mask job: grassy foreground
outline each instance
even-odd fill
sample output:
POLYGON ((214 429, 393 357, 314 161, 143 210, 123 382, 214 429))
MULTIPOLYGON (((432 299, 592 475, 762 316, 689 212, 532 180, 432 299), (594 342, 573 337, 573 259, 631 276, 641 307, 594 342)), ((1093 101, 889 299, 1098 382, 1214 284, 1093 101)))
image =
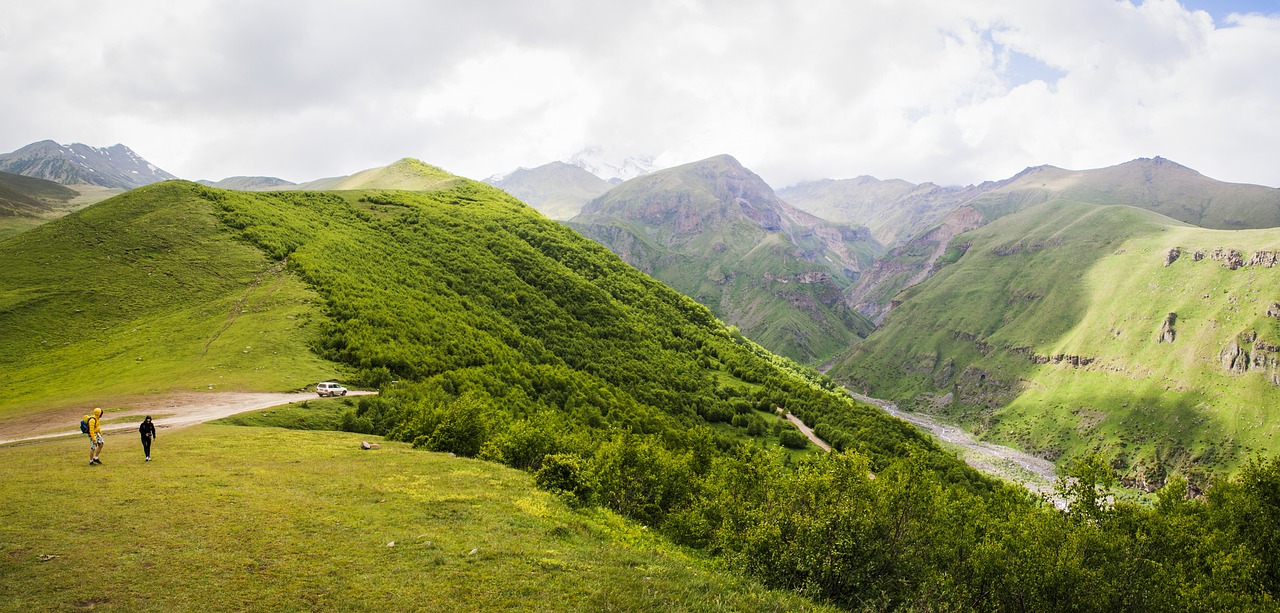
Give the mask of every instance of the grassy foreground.
POLYGON ((0 448, 0 601, 0 610, 195 610, 813 610, 821 608, 790 594, 768 591, 667 544, 642 527, 604 511, 572 511, 550 494, 535 489, 530 475, 488 463, 415 450, 406 445, 381 441, 381 450, 361 451, 360 434, 206 425, 160 434, 150 463, 143 463, 139 442, 133 435, 108 436, 103 467, 85 467, 82 437, 0 448))

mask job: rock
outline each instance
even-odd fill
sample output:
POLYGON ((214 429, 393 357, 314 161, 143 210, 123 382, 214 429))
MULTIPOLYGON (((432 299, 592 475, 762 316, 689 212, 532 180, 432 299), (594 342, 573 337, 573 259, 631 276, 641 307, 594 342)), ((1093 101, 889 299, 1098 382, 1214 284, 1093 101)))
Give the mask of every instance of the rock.
POLYGON ((1197 250, 1193 255, 1193 261, 1201 261, 1205 256, 1204 252, 1197 250))
POLYGON ((1270 268, 1280 264, 1280 252, 1274 251, 1257 251, 1252 257, 1247 264, 1250 266, 1261 266, 1270 268))
POLYGON ((1266 316, 1275 318, 1280 319, 1280 302, 1272 302, 1268 307, 1266 312, 1266 316))
POLYGON ((395 541, 389 541, 386 546, 389 548, 394 547, 395 545, 395 541))
POLYGON ((366 441, 362 441, 361 445, 361 449, 368 450, 381 448, 379 444, 372 444, 366 441))
POLYGON ((1220 352, 1219 357, 1220 362, 1224 368, 1230 372, 1241 374, 1245 373, 1248 369, 1250 360, 1250 356, 1239 343, 1239 339, 1233 339, 1230 344, 1220 352))
POLYGON ((1174 342, 1176 334, 1174 328, 1177 317, 1176 312, 1170 312, 1163 321, 1158 339, 1159 343, 1169 342, 1170 343, 1174 342))
POLYGON ((1164 261, 1164 266, 1168 266, 1178 259, 1181 255, 1181 251, 1179 247, 1172 247, 1166 254, 1164 261))
POLYGON ((1214 250, 1210 257, 1222 262, 1224 266, 1230 270, 1236 270, 1244 265, 1243 255, 1239 250, 1219 248, 1214 250))

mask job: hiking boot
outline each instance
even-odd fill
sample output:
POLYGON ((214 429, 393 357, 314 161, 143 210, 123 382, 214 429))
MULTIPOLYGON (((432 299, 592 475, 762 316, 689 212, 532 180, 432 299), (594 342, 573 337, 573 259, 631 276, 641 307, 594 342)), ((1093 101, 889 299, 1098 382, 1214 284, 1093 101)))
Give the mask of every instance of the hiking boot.
POLYGON ((149 462, 153 459, 149 456, 146 456, 145 461, 149 462))

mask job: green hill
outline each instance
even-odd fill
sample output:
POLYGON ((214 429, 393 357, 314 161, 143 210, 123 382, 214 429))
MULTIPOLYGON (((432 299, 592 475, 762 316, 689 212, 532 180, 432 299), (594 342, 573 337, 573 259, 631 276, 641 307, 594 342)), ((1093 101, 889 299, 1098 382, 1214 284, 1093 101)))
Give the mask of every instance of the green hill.
POLYGON ((720 318, 771 350, 803 363, 819 364, 870 332, 870 322, 844 304, 841 294, 871 262, 880 247, 863 229, 823 221, 779 201, 767 184, 728 155, 645 175, 621 184, 588 204, 570 225, 619 254, 625 261, 707 306, 720 318))
POLYGON ((343 190, 376 189, 405 190, 413 191, 445 189, 457 183, 459 178, 437 167, 409 158, 405 158, 385 167, 372 168, 347 176, 320 179, 299 184, 279 187, 278 189, 301 190, 343 190))
POLYGON ((954 238, 934 277, 903 292, 879 330, 834 367, 830 374, 876 394, 913 403, 918 410, 937 411, 992 439, 1059 460, 1098 451, 1139 485, 1159 485, 1173 471, 1232 469, 1251 451, 1280 452, 1280 432, 1274 407, 1280 402, 1280 292, 1280 268, 1274 268, 1280 248, 1280 230, 1225 231, 1196 228, 1138 208, 1054 201, 1030 207, 954 238))

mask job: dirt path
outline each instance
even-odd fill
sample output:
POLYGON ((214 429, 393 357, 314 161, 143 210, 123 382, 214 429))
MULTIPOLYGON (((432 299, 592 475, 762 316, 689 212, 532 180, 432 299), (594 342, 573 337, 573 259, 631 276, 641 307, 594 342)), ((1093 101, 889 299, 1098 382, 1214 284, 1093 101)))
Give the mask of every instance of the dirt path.
MULTIPOLYGON (((125 405, 123 409, 112 409, 103 416, 103 435, 136 431, 139 422, 147 415, 151 415, 158 429, 173 429, 222 418, 239 413, 318 398, 315 393, 296 393, 188 392, 145 398, 125 405)), ((80 407, 0 422, 0 445, 11 443, 81 434, 77 426, 86 409, 80 407)), ((370 395, 377 392, 352 390, 348 396, 370 395)))
MULTIPOLYGON (((859 400, 878 406, 887 413, 932 434, 941 441, 959 448, 963 459, 971 466, 986 473, 1008 481, 1021 484, 1034 493, 1052 495, 1057 477, 1054 463, 1008 447, 978 441, 967 432, 957 427, 937 422, 926 415, 904 412, 891 402, 869 397, 850 391, 850 395, 859 400)), ((1054 498, 1055 505, 1061 503, 1054 498)))
POLYGON ((807 426, 796 416, 788 412, 785 417, 791 422, 796 425, 801 432, 811 441, 826 452, 830 452, 832 450, 831 446, 821 439, 807 426))

